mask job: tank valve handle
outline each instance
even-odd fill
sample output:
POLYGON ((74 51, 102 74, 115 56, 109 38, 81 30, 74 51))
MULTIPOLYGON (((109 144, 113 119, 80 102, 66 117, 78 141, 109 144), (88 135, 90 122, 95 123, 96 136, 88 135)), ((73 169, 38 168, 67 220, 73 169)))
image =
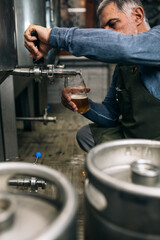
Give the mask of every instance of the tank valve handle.
POLYGON ((41 158, 42 154, 39 152, 38 151, 35 155, 36 158, 34 164, 37 164, 39 159, 41 158))
POLYGON ((44 125, 47 125, 48 122, 56 122, 56 117, 54 117, 48 116, 48 111, 50 108, 50 107, 48 104, 45 108, 44 112, 45 110, 45 112, 43 116, 43 121, 44 125))
POLYGON ((48 111, 50 108, 50 106, 48 105, 46 107, 48 111))
POLYGON ((49 111, 50 107, 48 104, 45 109, 44 119, 47 118, 48 114, 48 109, 49 111))
MULTIPOLYGON (((38 39, 34 41, 35 46, 39 49, 39 39, 37 31, 36 32, 35 30, 31 32, 31 36, 34 36, 38 39)), ((33 62, 36 66, 36 64, 41 65, 39 64, 44 64, 44 58, 42 58, 38 60, 37 60, 33 58, 33 62)))

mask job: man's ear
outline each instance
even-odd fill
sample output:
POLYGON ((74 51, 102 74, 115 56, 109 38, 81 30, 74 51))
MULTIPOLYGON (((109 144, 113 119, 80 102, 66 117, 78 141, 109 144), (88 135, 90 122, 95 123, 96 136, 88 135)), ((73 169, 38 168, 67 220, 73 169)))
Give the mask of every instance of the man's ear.
POLYGON ((132 14, 133 17, 135 21, 135 24, 138 26, 143 22, 144 18, 144 9, 142 7, 138 6, 139 7, 134 8, 132 14))

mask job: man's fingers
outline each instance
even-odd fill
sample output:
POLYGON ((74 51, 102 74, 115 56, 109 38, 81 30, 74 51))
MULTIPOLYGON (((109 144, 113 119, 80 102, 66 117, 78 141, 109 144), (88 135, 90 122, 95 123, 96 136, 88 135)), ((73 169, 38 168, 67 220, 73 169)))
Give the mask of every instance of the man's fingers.
POLYGON ((35 54, 31 53, 29 55, 30 58, 34 58, 37 59, 37 56, 35 54))
POLYGON ((32 36, 31 34, 33 31, 37 31, 36 30, 35 26, 37 25, 30 24, 29 26, 24 33, 24 38, 28 40, 29 41, 33 41, 37 40, 36 36, 32 36))
POLYGON ((30 58, 36 58, 37 60, 43 57, 44 53, 43 55, 43 52, 41 53, 40 49, 39 49, 35 46, 33 42, 25 42, 24 46, 25 46, 30 53, 30 58))
POLYGON ((33 57, 36 58, 38 60, 46 55, 51 48, 50 44, 49 43, 49 37, 51 29, 50 27, 50 29, 37 25, 30 24, 29 26, 24 33, 24 45, 30 53, 29 57, 30 56, 32 59, 33 57), (38 35, 39 41, 39 45, 38 49, 35 45, 35 41, 37 40, 37 37, 35 36, 31 36, 31 35, 33 31, 36 31, 38 35))
POLYGON ((67 91, 64 89, 62 91, 62 95, 64 99, 66 99, 69 103, 71 100, 71 98, 67 91))
POLYGON ((37 40, 38 39, 34 36, 31 36, 31 34, 24 33, 24 38, 28 41, 32 42, 37 40))
POLYGON ((31 24, 27 29, 24 34, 24 45, 30 53, 29 57, 32 58, 36 58, 37 60, 41 58, 42 56, 42 55, 38 48, 35 46, 34 41, 38 40, 37 39, 37 37, 35 36, 31 36, 32 31, 36 31, 36 30, 34 26, 36 26, 31 24))
POLYGON ((29 51, 32 53, 35 53, 33 54, 38 55, 38 50, 36 46, 35 46, 33 42, 30 42, 24 41, 24 45, 28 50, 29 51))
POLYGON ((76 105, 77 104, 73 104, 75 103, 70 100, 68 102, 68 98, 67 100, 62 94, 61 99, 61 101, 64 106, 73 111, 77 111, 78 109, 76 105))
POLYGON ((86 87, 86 89, 85 87, 86 93, 90 92, 90 88, 86 87))
POLYGON ((74 111, 74 108, 67 102, 63 100, 65 99, 61 98, 61 101, 64 106, 69 109, 73 111, 74 111))

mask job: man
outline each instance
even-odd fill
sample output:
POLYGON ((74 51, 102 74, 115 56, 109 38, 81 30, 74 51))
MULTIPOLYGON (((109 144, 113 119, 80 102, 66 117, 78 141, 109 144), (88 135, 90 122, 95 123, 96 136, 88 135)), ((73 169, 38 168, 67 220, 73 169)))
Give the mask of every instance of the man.
MULTIPOLYGON (((160 46, 160 25, 150 29, 147 21, 142 4, 140 0, 103 0, 98 9, 98 13, 101 29, 96 29, 58 28, 48 29, 31 24, 25 33, 25 45, 30 52, 30 57, 40 58, 46 54, 51 47, 59 48, 63 48, 76 56, 85 56, 93 59, 110 63, 118 63, 113 76, 112 83, 108 93, 101 105, 90 100, 90 110, 82 115, 95 123, 80 129, 77 135, 77 139, 81 147, 87 152, 98 143, 115 139, 136 138, 160 139, 160 56, 159 52, 160 46), (37 31, 40 41, 40 50, 36 49, 33 42, 36 38, 30 36, 33 30, 37 31)), ((77 111, 77 108, 65 91, 62 92, 62 103, 73 111, 77 111)))

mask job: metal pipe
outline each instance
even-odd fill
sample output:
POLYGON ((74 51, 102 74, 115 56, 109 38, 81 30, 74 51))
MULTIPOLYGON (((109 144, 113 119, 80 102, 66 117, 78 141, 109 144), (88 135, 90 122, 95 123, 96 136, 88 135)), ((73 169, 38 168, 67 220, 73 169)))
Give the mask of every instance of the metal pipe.
POLYGON ((26 76, 31 77, 29 76, 40 77, 57 78, 55 77, 61 78, 69 76, 72 76, 81 75, 81 72, 73 69, 68 69, 54 68, 54 65, 47 65, 46 67, 36 66, 35 66, 31 68, 26 67, 20 68, 16 68, 12 71, 12 75, 26 76))
POLYGON ((52 122, 56 122, 56 117, 47 117, 46 120, 43 116, 41 117, 16 117, 16 120, 21 121, 43 121, 52 122))
POLYGON ((56 117, 54 117, 48 116, 48 105, 45 109, 45 112, 43 116, 39 117, 17 117, 16 120, 27 121, 40 121, 44 122, 45 126, 48 122, 56 122, 56 117))
POLYGON ((53 26, 54 21, 54 17, 53 13, 54 9, 53 4, 53 0, 50 0, 50 18, 51 26, 53 26))

